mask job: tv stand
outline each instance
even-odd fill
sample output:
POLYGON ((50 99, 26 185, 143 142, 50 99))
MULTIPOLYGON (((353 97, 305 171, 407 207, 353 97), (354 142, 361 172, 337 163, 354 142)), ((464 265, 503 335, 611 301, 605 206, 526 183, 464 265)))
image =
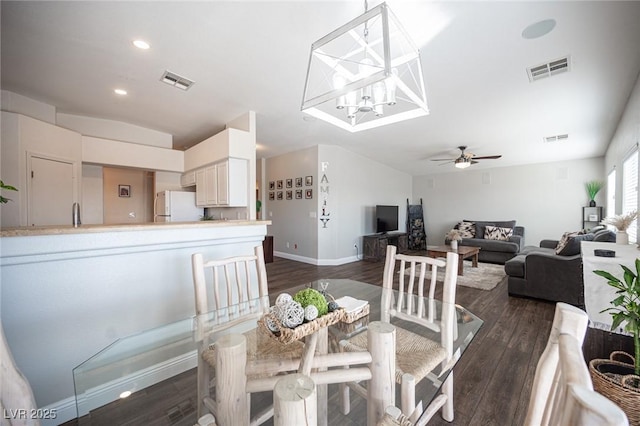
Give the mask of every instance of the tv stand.
POLYGON ((389 244, 394 245, 398 248, 398 252, 401 253, 406 251, 408 246, 408 240, 407 233, 403 232, 390 232, 388 233, 381 233, 363 236, 363 260, 377 262, 385 259, 387 246, 389 244))

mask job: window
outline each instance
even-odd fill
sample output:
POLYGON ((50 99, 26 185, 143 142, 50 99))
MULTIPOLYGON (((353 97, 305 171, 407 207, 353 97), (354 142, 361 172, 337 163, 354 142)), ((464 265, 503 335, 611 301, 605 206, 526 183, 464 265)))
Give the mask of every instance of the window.
POLYGON ((614 168, 609 174, 607 178, 606 215, 606 217, 610 217, 616 214, 615 202, 616 180, 616 172, 614 168))
MULTIPOLYGON (((623 162, 623 181, 622 194, 623 198, 622 203, 622 213, 625 214, 638 209, 638 151, 636 150, 623 162)), ((637 220, 630 225, 627 231, 630 243, 637 243, 637 220)))

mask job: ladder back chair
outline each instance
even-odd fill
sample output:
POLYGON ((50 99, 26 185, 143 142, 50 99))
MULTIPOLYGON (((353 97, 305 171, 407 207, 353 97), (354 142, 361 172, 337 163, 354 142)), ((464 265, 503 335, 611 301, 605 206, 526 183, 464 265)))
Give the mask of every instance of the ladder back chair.
MULTIPOLYGON (((425 424, 441 407, 443 419, 453 421, 453 371, 449 375, 442 387, 442 393, 438 395, 423 414, 422 402, 416 403, 415 386, 439 365, 447 366, 453 357, 453 345, 457 331, 455 306, 458 260, 457 254, 448 252, 446 260, 420 256, 410 256, 396 253, 397 247, 388 245, 383 276, 383 295, 381 301, 381 320, 388 323, 393 317, 406 321, 439 333, 441 341, 437 342, 396 325, 396 381, 401 387, 401 401, 400 406, 402 413, 417 425, 425 424), (442 288, 442 311, 439 318, 436 311, 435 293, 437 282, 437 271, 444 268, 445 273, 442 288), (431 267, 431 279, 425 280, 427 269, 431 267), (400 266, 396 272, 396 263, 400 266)), ((359 383, 351 382, 341 386, 343 411, 346 415, 350 410, 350 388, 363 397, 367 394, 359 383)), ((367 347, 366 333, 361 333, 340 343, 344 351, 360 351, 367 347)))
MULTIPOLYGON (((192 268, 195 294, 196 326, 196 340, 198 344, 197 386, 198 394, 198 418, 210 412, 217 416, 216 402, 221 396, 211 397, 212 373, 216 365, 216 349, 214 343, 209 341, 212 334, 233 327, 247 325, 244 335, 247 340, 247 359, 271 357, 276 359, 285 358, 300 358, 303 344, 298 341, 288 345, 283 345, 259 332, 255 327, 256 322, 269 308, 268 285, 262 245, 256 245, 253 254, 206 261, 201 253, 192 254, 192 268)), ((273 407, 269 407, 264 412, 258 413, 251 424, 260 424, 273 415, 273 407)), ((260 372, 259 376, 270 375, 268 370, 260 372)))
POLYGON ((628 426, 628 420, 621 408, 602 395, 594 391, 590 375, 583 356, 582 347, 588 323, 588 315, 579 308, 563 303, 557 303, 551 331, 546 347, 537 365, 525 425, 534 426, 560 425, 565 426, 628 426))

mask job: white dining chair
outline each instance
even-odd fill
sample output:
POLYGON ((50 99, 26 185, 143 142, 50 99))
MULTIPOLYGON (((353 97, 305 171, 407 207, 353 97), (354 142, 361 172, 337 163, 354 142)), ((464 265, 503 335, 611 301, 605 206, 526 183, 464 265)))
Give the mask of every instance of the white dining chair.
POLYGON ((16 426, 36 426, 40 425, 40 421, 36 418, 25 414, 27 414, 37 409, 31 387, 27 379, 20 371, 16 365, 9 347, 4 335, 3 329, 0 322, 0 409, 3 414, 3 421, 0 421, 1 425, 16 426), (10 413, 16 413, 13 417, 10 413))
MULTIPOLYGON (((455 302, 458 262, 458 254, 448 253, 446 259, 396 254, 396 246, 388 245, 387 249, 383 279, 383 296, 381 302, 381 320, 388 323, 393 317, 413 323, 439 333, 441 340, 435 341, 397 326, 396 347, 396 381, 401 387, 401 401, 400 406, 402 413, 417 425, 426 424, 435 413, 442 408, 442 415, 445 420, 452 421, 454 416, 453 403, 453 372, 450 372, 442 386, 442 391, 424 411, 421 402, 416 403, 416 385, 439 365, 446 366, 453 357, 453 345, 457 328, 456 321, 455 302), (442 312, 439 316, 436 311, 435 293, 437 284, 437 273, 443 267, 445 271, 442 287, 442 312), (431 280, 425 281, 426 271, 431 268, 431 280), (400 263, 397 274, 396 263, 400 263)), ((358 383, 352 382, 341 386, 343 414, 350 412, 350 388, 363 397, 367 394, 364 387, 358 383)), ((361 333, 340 343, 345 351, 360 351, 367 347, 367 338, 365 333, 361 333)))
MULTIPOLYGON (((221 396, 217 395, 215 400, 211 396, 212 379, 216 364, 217 351, 214 342, 209 341, 211 336, 231 327, 248 326, 245 334, 248 360, 259 358, 289 359, 300 358, 303 346, 300 341, 284 345, 258 331, 255 327, 256 322, 269 308, 268 285, 262 245, 256 245, 253 254, 206 261, 201 253, 192 254, 192 265, 195 296, 196 318, 195 333, 198 350, 197 383, 198 401, 198 418, 210 412, 217 416, 217 401, 221 396)), ((250 424, 261 424, 273 415, 272 405, 254 416, 250 424)), ((266 368, 258 374, 267 377, 272 373, 266 368)))
POLYGON ((541 356, 536 369, 525 425, 534 426, 560 425, 565 426, 628 426, 628 420, 622 409, 602 395, 594 391, 590 375, 582 353, 582 347, 588 323, 588 315, 579 308, 563 303, 557 303, 552 327, 545 350, 541 356))

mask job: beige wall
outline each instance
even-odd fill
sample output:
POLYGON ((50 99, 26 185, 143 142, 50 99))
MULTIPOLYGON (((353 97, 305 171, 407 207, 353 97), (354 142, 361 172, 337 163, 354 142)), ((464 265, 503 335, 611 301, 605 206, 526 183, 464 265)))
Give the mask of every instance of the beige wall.
POLYGON ((116 224, 153 222, 153 176, 148 172, 137 170, 122 169, 103 167, 104 220, 104 224, 116 224), (119 185, 130 185, 130 197, 120 197, 118 191, 119 185))

